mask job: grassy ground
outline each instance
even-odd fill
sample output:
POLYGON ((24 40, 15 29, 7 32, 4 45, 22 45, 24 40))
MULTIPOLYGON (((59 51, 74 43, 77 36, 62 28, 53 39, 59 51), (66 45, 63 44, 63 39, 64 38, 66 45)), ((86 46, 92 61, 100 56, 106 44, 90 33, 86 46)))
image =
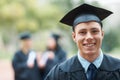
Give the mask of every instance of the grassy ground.
POLYGON ((11 65, 11 61, 13 56, 14 55, 7 52, 2 52, 1 50, 0 55, 0 80, 14 80, 14 75, 13 70, 11 65))
POLYGON ((11 60, 13 56, 13 54, 6 52, 0 52, 0 60, 11 60))
POLYGON ((0 80, 14 80, 14 73, 11 65, 11 61, 7 60, 0 60, 0 80))

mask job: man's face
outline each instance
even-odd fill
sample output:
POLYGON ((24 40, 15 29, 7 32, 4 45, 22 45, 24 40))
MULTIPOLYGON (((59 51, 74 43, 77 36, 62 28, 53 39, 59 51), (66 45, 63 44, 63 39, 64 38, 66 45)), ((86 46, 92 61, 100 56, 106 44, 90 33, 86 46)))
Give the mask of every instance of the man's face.
POLYGON ((22 43, 23 47, 28 48, 26 49, 31 49, 32 45, 32 40, 30 39, 25 39, 27 40, 23 40, 22 43))
POLYGON ((75 30, 72 34, 73 39, 77 45, 79 50, 80 50, 80 54, 84 56, 85 55, 95 55, 99 54, 100 48, 101 46, 104 33, 101 28, 100 24, 96 22, 92 21, 89 22, 81 23, 76 26, 75 25, 75 30))
POLYGON ((55 49, 56 45, 56 42, 54 38, 51 37, 48 39, 47 46, 49 49, 55 49))

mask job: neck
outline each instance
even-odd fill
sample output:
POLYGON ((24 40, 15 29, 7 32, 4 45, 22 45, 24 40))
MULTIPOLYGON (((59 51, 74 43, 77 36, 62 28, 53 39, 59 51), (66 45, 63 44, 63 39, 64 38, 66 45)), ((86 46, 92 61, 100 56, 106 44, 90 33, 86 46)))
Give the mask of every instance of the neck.
POLYGON ((28 54, 29 50, 28 48, 23 47, 22 50, 24 54, 28 54))
POLYGON ((92 54, 89 55, 87 54, 83 54, 79 53, 83 58, 92 63, 93 61, 94 63, 94 61, 100 54, 100 52, 92 54))

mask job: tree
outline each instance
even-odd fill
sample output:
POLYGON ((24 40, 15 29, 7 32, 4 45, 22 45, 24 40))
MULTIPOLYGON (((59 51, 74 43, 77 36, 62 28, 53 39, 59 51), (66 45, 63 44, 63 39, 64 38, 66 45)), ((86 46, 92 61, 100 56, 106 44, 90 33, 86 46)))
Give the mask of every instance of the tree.
POLYGON ((110 30, 109 32, 105 34, 103 41, 102 47, 103 51, 108 52, 112 51, 113 49, 119 46, 119 38, 117 34, 114 30, 110 30))

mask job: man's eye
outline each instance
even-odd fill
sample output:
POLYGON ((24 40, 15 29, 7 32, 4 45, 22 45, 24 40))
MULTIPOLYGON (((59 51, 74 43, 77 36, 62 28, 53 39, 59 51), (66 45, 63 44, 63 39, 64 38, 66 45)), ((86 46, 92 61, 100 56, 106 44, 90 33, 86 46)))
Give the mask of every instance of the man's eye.
POLYGON ((80 32, 80 34, 86 34, 86 32, 80 32))
POLYGON ((98 33, 100 31, 94 30, 93 29, 92 33, 98 33))

